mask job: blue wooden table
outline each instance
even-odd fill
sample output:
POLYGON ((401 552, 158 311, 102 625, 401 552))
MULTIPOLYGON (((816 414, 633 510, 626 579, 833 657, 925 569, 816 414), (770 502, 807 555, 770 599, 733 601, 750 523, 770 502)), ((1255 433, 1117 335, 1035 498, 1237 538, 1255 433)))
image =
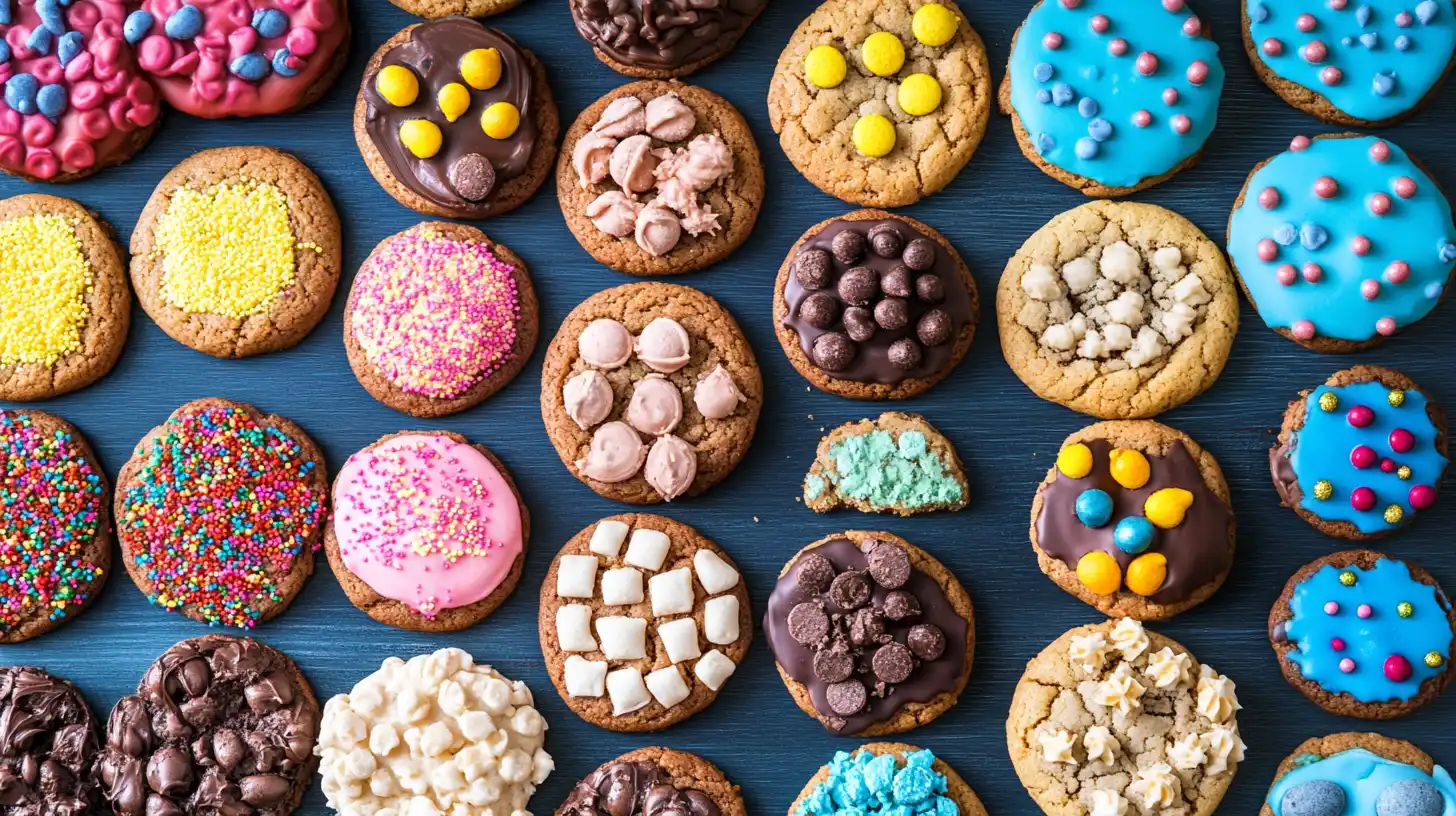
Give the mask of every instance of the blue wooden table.
MULTIPOLYGON (((345 359, 340 322, 349 278, 375 242, 422 219, 391 200, 371 179, 355 148, 350 116, 365 62, 374 48, 414 19, 381 0, 352 0, 353 51, 345 74, 321 103, 299 114, 258 120, 204 121, 169 112, 152 144, 129 163, 71 187, 53 188, 0 179, 0 195, 56 191, 99 211, 126 240, 148 195, 165 172, 197 149, 244 144, 269 144, 295 153, 322 176, 344 221, 345 279, 325 322, 294 350, 239 362, 207 358, 167 338, 137 309, 121 364, 98 385, 40 406, 79 425, 113 476, 142 435, 184 401, 213 395, 248 402, 299 421, 325 449, 331 469, 383 433, 424 426, 455 430, 488 445, 506 461, 533 512, 533 540, 525 578, 516 594, 486 622, 454 636, 414 635, 377 624, 349 604, 320 554, 317 573, 289 610, 254 634, 297 659, 322 698, 345 691, 387 657, 458 646, 531 686, 551 728, 548 744, 558 769, 532 801, 536 814, 553 812, 574 782, 598 764, 632 748, 655 743, 703 753, 743 787, 751 813, 782 814, 816 767, 856 741, 832 737, 791 703, 761 636, 720 699, 702 715, 659 735, 619 736, 581 722, 560 702, 546 675, 536 632, 537 589, 559 545, 595 519, 625 509, 597 496, 566 473, 544 433, 538 407, 540 357, 563 316, 586 296, 629 279, 597 264, 569 236, 550 183, 528 205, 483 227, 526 259, 542 299, 543 337, 534 360, 514 383, 482 406, 439 422, 422 423, 375 403, 356 382, 345 359)), ((1027 540, 1029 501, 1064 436, 1090 420, 1032 396, 1001 360, 990 302, 1003 265, 1027 235, 1084 198, 1039 172, 1019 155, 1009 123, 996 115, 979 153, 945 192, 904 210, 944 232, 971 265, 987 305, 974 347, 956 371, 928 395, 897 407, 924 413, 955 442, 970 471, 974 501, 965 512, 904 520, 848 513, 819 517, 794 501, 821 431, 885 407, 848 401, 811 390, 784 359, 770 326, 773 279, 786 251, 806 227, 849 209, 805 182, 784 157, 767 122, 765 96, 775 60, 796 25, 815 5, 807 0, 775 0, 736 52, 692 80, 725 96, 747 116, 762 151, 770 183, 757 229, 744 247, 717 267, 679 279, 720 299, 744 325, 770 387, 754 448, 733 475, 707 495, 660 509, 716 538, 743 567, 759 614, 781 564, 805 543, 845 528, 887 528, 927 548, 953 569, 974 596, 979 644, 974 674, 956 710, 905 738, 936 751, 966 776, 995 815, 1035 813, 1006 756, 1003 724, 1012 690, 1026 660, 1064 631, 1098 616, 1040 575, 1027 540)), ((1224 804, 1226 814, 1254 814, 1278 762, 1306 737, 1367 726, 1323 713, 1283 682, 1265 634, 1265 616, 1288 576, 1305 562, 1340 547, 1277 505, 1265 457, 1285 404, 1297 391, 1356 361, 1399 367, 1455 407, 1456 307, 1450 306, 1372 352, 1348 358, 1315 355, 1274 335, 1244 303, 1241 329, 1225 372, 1208 394, 1162 417, 1216 453, 1228 478, 1239 522, 1238 557, 1227 586, 1205 605, 1159 628, 1238 682, 1241 731, 1250 751, 1224 804)), ((1137 198, 1181 211, 1222 243, 1229 209, 1250 167, 1287 146, 1291 135, 1331 130, 1283 104, 1256 80, 1241 47, 1236 0, 1199 0, 1194 7, 1214 28, 1229 75, 1219 124, 1200 166, 1137 198)), ((3 650, 4 662, 41 664, 78 683, 102 718, 156 656, 175 641, 205 633, 203 625, 150 607, 119 568, 92 609, 49 636, 3 650)), ((543 58, 565 122, 624 79, 597 62, 572 27, 566 0, 529 0, 493 22, 543 58)), ((1456 87, 1449 87, 1415 120, 1381 132, 1424 159, 1447 190, 1456 190, 1456 87)), ((1456 590, 1455 496, 1386 544, 1388 551, 1418 561, 1456 590)), ((1455 694, 1405 720, 1380 726, 1383 733, 1417 742, 1440 761, 1456 764, 1455 694)), ((988 44, 998 80, 1028 1, 966 0, 963 7, 988 44)), ((301 813, 328 813, 316 784, 301 813)))

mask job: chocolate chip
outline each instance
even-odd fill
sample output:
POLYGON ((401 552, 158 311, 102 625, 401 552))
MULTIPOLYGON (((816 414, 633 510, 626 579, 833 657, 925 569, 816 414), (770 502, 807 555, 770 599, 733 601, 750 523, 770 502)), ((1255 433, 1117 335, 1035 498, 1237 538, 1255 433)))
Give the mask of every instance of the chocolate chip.
POLYGON ((921 342, 928 346, 936 346, 944 344, 952 338, 953 326, 950 316, 944 311, 939 309, 932 309, 924 314, 917 323, 916 333, 921 342))
POLYGON ((854 267, 841 275, 837 284, 837 290, 841 300, 849 305, 864 306, 869 305, 879 293, 878 279, 874 271, 865 267, 854 267))
POLYGON ((864 647, 879 643, 885 634, 885 627, 882 613, 871 607, 862 607, 853 613, 849 628, 851 642, 857 646, 864 647))
POLYGON ((873 338, 876 331, 876 326, 873 315, 870 309, 860 306, 853 306, 846 309, 842 319, 849 338, 858 342, 866 342, 873 338))
POLYGON ((867 557, 869 574, 876 583, 888 589, 897 589, 903 586, 909 579, 912 569, 909 557, 905 550, 897 544, 889 541, 879 541, 869 552, 867 557))
POLYGON ((911 628, 907 636, 907 644, 910 650, 915 656, 927 661, 938 659, 945 652, 946 640, 943 631, 937 626, 933 624, 919 624, 911 628))
POLYGON ((915 284, 917 298, 921 301, 932 305, 942 303, 945 298, 944 284, 937 274, 924 274, 917 278, 915 284))
POLYGON ((881 300, 875 305, 874 312, 875 323, 887 331, 895 331, 907 325, 909 320, 909 311, 905 301, 898 298, 890 297, 881 300))
POLYGON ((178 748, 166 747, 159 750, 151 756, 147 764, 145 773, 148 786, 155 792, 169 797, 185 794, 192 780, 193 767, 186 754, 178 748))
POLYGON ((833 566, 827 558, 817 553, 809 553, 798 559, 798 567, 797 580, 799 588, 803 591, 810 594, 819 594, 828 589, 835 576, 835 571, 833 566))
POLYGON ((866 248, 866 240, 863 234, 850 229, 846 229, 834 236, 831 245, 834 258, 842 264, 848 266, 859 262, 864 256, 866 248))
POLYGON ((800 317, 811 326, 821 329, 827 329, 833 325, 839 316, 839 301, 828 293, 822 292, 815 292, 807 297, 800 305, 799 310, 800 317))
POLYGON ((841 648, 831 648, 818 651, 813 658, 813 670, 816 677, 824 683, 837 683, 849 678, 853 672, 854 664, 854 659, 849 653, 841 648))
POLYGON ((905 245, 904 234, 892 223, 880 223, 869 230, 868 237, 875 254, 885 258, 893 258, 899 256, 905 245))
POLYGON ((888 684, 898 684, 909 678, 914 666, 914 662, 910 650, 904 645, 894 641, 879 648, 874 654, 871 660, 871 667, 877 678, 888 684))
POLYGON ((893 621, 902 621, 920 614, 921 608, 917 598, 908 592, 897 590, 887 594, 883 603, 883 610, 886 617, 893 621))
POLYGON ((809 290, 823 289, 830 283, 832 276, 832 263, 828 252, 820 249, 809 249, 799 253, 795 260, 794 267, 794 273, 797 280, 802 287, 809 290))
POLYGON ((1271 635, 1271 640, 1275 643, 1284 643, 1288 641, 1287 629, 1286 622, 1282 621, 1274 625, 1271 635))
POLYGON ((826 699, 830 708, 833 712, 842 716, 854 715, 863 709, 868 699, 865 687, 860 681, 851 679, 829 685, 826 689, 826 699))
POLYGON ((803 602, 792 608, 787 618, 789 633, 794 640, 805 645, 812 645, 821 642, 828 634, 830 621, 827 614, 814 602, 803 602))
POLYGON ((815 364, 822 369, 832 372, 841 371, 849 367, 856 355, 857 350, 854 344, 844 333, 831 332, 819 336, 814 342, 812 354, 815 364))
POLYGON ((829 599, 841 609, 850 610, 856 609, 868 603, 871 596, 871 585, 865 572, 856 570, 848 570, 837 576, 832 583, 829 592, 829 599))
POLYGON ((913 293, 913 276, 909 269, 901 264, 897 264, 881 276, 880 285, 882 290, 887 296, 899 298, 910 298, 913 293))
POLYGON ((888 351, 888 358, 891 364, 900 370, 910 370, 919 365, 922 359, 922 352, 915 340, 908 338, 902 338, 891 345, 888 351))
POLYGON ((928 238, 917 238, 909 243, 905 248, 902 259, 907 266, 916 271, 925 271, 931 269, 935 262, 936 254, 936 244, 928 238))
POLYGON ((449 166, 447 173, 447 179, 452 189, 465 200, 475 202, 481 201, 487 198, 494 188, 496 181, 496 173, 490 162, 485 156, 475 153, 469 153, 462 156, 449 166))

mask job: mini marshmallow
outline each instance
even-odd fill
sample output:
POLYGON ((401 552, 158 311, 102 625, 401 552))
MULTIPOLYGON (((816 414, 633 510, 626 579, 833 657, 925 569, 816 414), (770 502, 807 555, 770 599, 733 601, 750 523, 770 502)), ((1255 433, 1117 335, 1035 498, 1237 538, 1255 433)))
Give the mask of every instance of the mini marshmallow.
POLYGON ((568 652, 588 652, 597 650, 597 644, 591 633, 592 610, 589 606, 578 604, 567 604, 558 609, 556 615, 556 625, 558 641, 561 649, 568 652))
POLYGON ((598 523, 590 539, 589 550, 594 553, 609 558, 616 558, 619 554, 629 531, 629 526, 624 522, 613 520, 603 520, 598 523))
POLYGON ((636 711, 648 705, 651 701, 640 670, 636 668, 625 668, 610 672, 606 677, 605 685, 613 706, 613 715, 618 716, 636 711))
POLYGON ((1024 274, 1021 281, 1022 287, 1026 294, 1034 300, 1041 301, 1050 301, 1061 297, 1061 289, 1056 274, 1052 268, 1043 264, 1033 264, 1029 270, 1024 274))
POLYGON ((654 530, 638 529, 633 531, 623 560, 628 565, 652 571, 656 571, 662 568, 670 546, 670 540, 666 534, 654 530))
POLYGON ((1161 335, 1148 326, 1142 326, 1132 346, 1124 355, 1124 359, 1134 368, 1139 367, 1161 356, 1165 349, 1164 343, 1161 335))
POLYGON ((1169 246, 1160 248, 1153 254, 1153 263, 1159 269, 1165 271, 1175 271, 1182 265, 1182 251, 1176 247, 1169 246))
POLYGON ((1103 326, 1103 339, 1108 349, 1112 351, 1119 351, 1127 349, 1133 344, 1133 333, 1129 327, 1120 323, 1109 323, 1103 326))
POLYGON ((1112 321, 1135 328, 1141 325, 1143 321, 1143 309, 1146 301, 1141 293, 1131 290, 1124 290, 1111 302, 1107 304, 1107 312, 1112 321))
POLYGON ((707 549, 700 549, 694 554, 693 565, 699 582, 710 596, 729 590, 738 584, 740 579, 739 573, 715 552, 707 549))
POLYGON ((685 567, 650 577, 648 583, 653 615, 659 617, 677 614, 686 614, 693 610, 695 596, 693 588, 691 571, 685 567))
POLYGON ((633 567, 607 570, 602 576, 601 591, 604 604, 613 606, 639 603, 644 600, 643 578, 641 572, 633 567))
POLYGON ((569 655, 564 664, 564 680, 568 696, 575 697, 600 698, 605 692, 605 680, 608 670, 608 663, 604 661, 596 661, 588 660, 577 655, 569 655))
POLYGON ((598 563, 595 555, 567 555, 560 558, 557 580, 557 596, 565 598, 592 598, 595 593, 595 580, 598 563))
POLYGON ((673 620, 659 625, 656 630, 664 645, 669 660, 674 664, 699 657, 701 653, 698 641, 698 628, 694 618, 688 617, 673 620))
POLYGON ((640 618, 620 616, 601 617, 596 620, 596 631, 601 643, 601 651, 608 660, 624 660, 641 659, 646 657, 646 632, 647 622, 640 618))
POLYGON ((1069 290, 1073 294, 1081 294, 1094 285, 1098 277, 1097 269, 1091 260, 1085 257, 1078 257, 1064 265, 1061 270, 1061 275, 1069 290))
POLYGON ((1077 340, 1070 327, 1065 324, 1058 323, 1050 326, 1044 331, 1040 339, 1041 344, 1056 351, 1070 351, 1076 344, 1077 340))
POLYGON ((668 666, 649 673, 646 677, 646 685, 655 699, 665 708, 670 708, 687 699, 689 695, 689 689, 676 666, 668 666))
POLYGON ((704 614, 704 634, 709 642, 718 645, 728 645, 737 641, 740 634, 739 619, 740 607, 738 597, 731 595, 726 595, 708 600, 705 605, 704 614))
POLYGON ((696 664, 694 670, 695 676, 713 691, 718 691, 736 669, 736 665, 733 661, 718 650, 714 649, 706 653, 696 664))

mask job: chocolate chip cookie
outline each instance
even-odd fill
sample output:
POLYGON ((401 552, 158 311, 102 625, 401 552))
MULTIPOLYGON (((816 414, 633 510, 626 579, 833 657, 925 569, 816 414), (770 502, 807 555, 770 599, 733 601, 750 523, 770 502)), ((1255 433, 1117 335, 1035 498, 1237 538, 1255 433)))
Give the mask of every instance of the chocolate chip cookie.
POLYGON ((725 0, 719 3, 706 3, 678 0, 646 5, 618 0, 570 0, 570 8, 578 32, 592 47, 597 58, 613 70, 629 76, 657 79, 686 76, 710 64, 731 51, 757 17, 768 6, 768 0, 725 0))
POLYGON ((599 767, 575 786, 564 803, 556 811, 556 816, 612 816, 616 814, 681 814, 685 816, 746 816, 746 809, 737 785, 732 784, 716 766, 696 754, 650 746, 627 753, 599 767))
POLYGON ((7 813, 83 814, 96 812, 102 808, 93 762, 98 751, 99 729, 83 695, 69 682, 35 667, 12 666, 0 668, 0 722, 8 723, 0 756, 0 782, 3 786, 7 813))

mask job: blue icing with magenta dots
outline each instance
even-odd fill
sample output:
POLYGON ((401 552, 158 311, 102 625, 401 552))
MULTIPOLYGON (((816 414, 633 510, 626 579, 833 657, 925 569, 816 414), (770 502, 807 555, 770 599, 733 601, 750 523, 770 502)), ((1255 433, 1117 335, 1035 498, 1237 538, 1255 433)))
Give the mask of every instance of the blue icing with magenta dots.
MULTIPOLYGON (((1276 816, 1450 816, 1456 816, 1456 785, 1447 771, 1437 764, 1430 775, 1414 766, 1385 758, 1362 748, 1356 748, 1301 764, 1275 782, 1265 801, 1276 816), (1291 805, 1301 794, 1319 787, 1314 783, 1333 783, 1343 791, 1343 808, 1337 809, 1339 799, 1321 809, 1300 809, 1291 805), (1421 804, 1432 800, 1432 793, 1440 809, 1428 810, 1419 809, 1421 804)), ((1331 803, 1329 796, 1314 801, 1331 803)))
POLYGON ((959 816, 959 807, 947 795, 947 779, 934 769, 935 755, 926 749, 905 755, 902 763, 895 754, 875 754, 862 750, 852 754, 843 751, 837 752, 828 767, 828 778, 816 786, 795 811, 795 816, 918 816, 959 816))
POLYGON ((1323 95, 1334 107, 1353 118, 1373 122, 1394 118, 1413 108, 1441 81, 1456 49, 1456 13, 1451 0, 1246 0, 1254 57, 1278 77, 1323 95))
POLYGON ((1067 172, 1113 187, 1132 187, 1147 179, 1166 174, 1199 151, 1215 127, 1224 74, 1215 42, 1203 36, 1203 26, 1182 0, 1044 0, 1033 9, 1017 35, 1010 62, 1012 107, 1042 158, 1067 172))

